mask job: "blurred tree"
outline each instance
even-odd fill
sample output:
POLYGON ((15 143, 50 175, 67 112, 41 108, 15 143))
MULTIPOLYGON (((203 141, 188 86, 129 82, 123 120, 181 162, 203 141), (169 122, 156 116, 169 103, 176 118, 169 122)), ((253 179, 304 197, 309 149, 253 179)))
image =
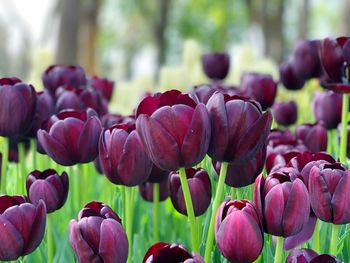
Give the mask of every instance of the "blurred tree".
POLYGON ((310 7, 310 0, 302 0, 298 3, 300 3, 299 8, 299 21, 298 25, 299 27, 298 34, 298 38, 301 39, 307 39, 308 35, 309 25, 310 7))
POLYGON ((344 27, 343 29, 344 33, 342 34, 349 36, 350 36, 350 4, 350 0, 344 0, 343 16, 343 23, 344 27))

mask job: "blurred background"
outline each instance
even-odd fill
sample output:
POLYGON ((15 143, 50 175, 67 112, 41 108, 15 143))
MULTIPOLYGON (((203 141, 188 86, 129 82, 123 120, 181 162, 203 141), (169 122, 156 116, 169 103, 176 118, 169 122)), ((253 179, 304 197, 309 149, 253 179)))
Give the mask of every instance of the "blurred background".
POLYGON ((231 73, 226 82, 236 83, 242 70, 252 70, 268 72, 277 78, 277 64, 286 59, 287 61, 297 39, 303 38, 314 39, 329 36, 350 35, 350 0, 317 1, 313 0, 126 0, 1 0, 0 5, 0 76, 17 76, 41 89, 40 73, 52 63, 81 64, 89 75, 105 76, 116 81, 117 89, 127 90, 137 86, 144 90, 180 88, 206 81, 200 66, 200 56, 203 52, 218 51, 230 52, 232 61, 231 73))

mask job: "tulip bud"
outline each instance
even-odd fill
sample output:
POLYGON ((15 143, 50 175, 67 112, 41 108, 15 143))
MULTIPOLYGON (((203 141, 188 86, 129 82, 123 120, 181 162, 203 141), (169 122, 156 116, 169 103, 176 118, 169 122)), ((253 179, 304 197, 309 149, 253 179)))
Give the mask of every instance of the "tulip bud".
POLYGON ((152 164, 144 148, 139 135, 135 129, 135 125, 129 124, 118 124, 108 129, 104 129, 101 135, 99 146, 99 156, 101 161, 102 169, 110 181, 115 184, 119 184, 129 186, 136 186, 146 181, 150 174, 152 168, 152 164))
POLYGON ((193 96, 192 97, 196 98, 197 101, 202 103, 204 104, 208 103, 207 102, 213 94, 217 91, 219 86, 216 84, 205 84, 201 85, 195 86, 190 90, 189 94, 193 96))
POLYGON ((314 251, 310 249, 299 249, 292 251, 288 256, 285 262, 286 263, 319 263, 323 262, 332 263, 339 263, 343 262, 339 260, 333 256, 326 254, 319 255, 314 251))
POLYGON ((212 131, 208 154, 213 160, 223 162, 235 163, 240 164, 252 159, 263 147, 270 130, 272 119, 271 113, 267 112, 263 113, 257 103, 246 98, 235 96, 224 95, 220 93, 215 93, 210 99, 207 104, 211 122, 212 131))
POLYGON ((172 90, 161 94, 156 94, 152 97, 148 97, 141 101, 137 109, 136 129, 153 163, 160 168, 164 170, 175 171, 182 167, 188 168, 197 164, 203 159, 207 152, 209 144, 211 131, 209 115, 205 106, 201 103, 198 104, 186 94, 182 94, 176 90, 172 90))
MULTIPOLYGON (((200 168, 196 169, 192 168, 188 168, 186 171, 186 175, 188 183, 192 201, 195 216, 199 216, 205 213, 210 204, 211 198, 211 185, 209 177, 207 173, 204 169, 200 168)), ((183 215, 187 215, 187 211, 183 192, 180 179, 180 176, 178 172, 171 172, 169 176, 170 194, 171 200, 176 210, 183 215)))
MULTIPOLYGON (((141 196, 144 200, 149 202, 153 202, 153 188, 154 184, 148 181, 139 185, 139 189, 141 196)), ((170 194, 169 185, 167 178, 166 179, 159 183, 159 201, 163 201, 167 199, 168 198, 170 194)))
POLYGON ((114 86, 114 81, 112 81, 106 78, 101 78, 97 76, 94 76, 88 79, 88 86, 92 88, 97 91, 99 91, 108 102, 111 100, 113 94, 114 86))
POLYGON ((269 175, 266 179, 261 175, 256 179, 254 187, 254 202, 257 206, 260 217, 262 220, 265 232, 273 235, 286 237, 298 234, 308 222, 310 211, 310 201, 307 189, 303 182, 297 178, 293 181, 287 173, 278 171, 269 175))
POLYGON ((350 201, 350 172, 339 163, 328 164, 330 163, 324 163, 319 167, 315 166, 311 169, 309 177, 309 191, 312 208, 317 217, 323 221, 330 222, 337 224, 345 224, 350 223, 350 208, 348 205, 350 201))
POLYGON ((226 53, 210 53, 202 55, 202 63, 203 69, 208 78, 215 80, 224 80, 227 75, 229 71, 230 67, 230 58, 228 54, 226 53))
POLYGON ((0 136, 8 137, 18 135, 22 135, 26 133, 30 129, 35 112, 36 102, 36 94, 32 85, 30 85, 23 83, 18 79, 14 78, 2 78, 0 81, 0 136))
POLYGON ((69 186, 69 181, 68 176, 64 171, 60 177, 55 170, 49 169, 42 172, 36 170, 31 172, 28 176, 26 182, 26 189, 30 200, 34 205, 38 205, 39 201, 43 200, 45 204, 47 209, 47 213, 51 213, 61 208, 64 204, 67 198, 69 186))
POLYGON ((168 262, 173 262, 194 263, 205 263, 201 256, 195 253, 191 255, 182 245, 165 243, 166 242, 160 242, 154 244, 150 247, 146 253, 142 262, 145 263, 168 262))
POLYGON ((120 219, 110 207, 100 202, 93 201, 89 203, 79 212, 78 221, 72 219, 69 226, 70 229, 69 234, 70 243, 75 255, 80 263, 99 262, 110 262, 125 263, 128 256, 128 240, 120 219))
POLYGON ((56 162, 65 166, 70 166, 79 163, 87 163, 92 161, 97 157, 98 151, 98 142, 102 127, 95 110, 89 109, 83 112, 73 111, 63 111, 51 117, 48 124, 47 130, 40 129, 37 134, 38 140, 41 146, 50 157, 56 162))
POLYGON ((276 96, 277 90, 277 83, 273 80, 271 75, 267 74, 253 73, 244 73, 241 78, 241 88, 246 94, 246 95, 259 102, 263 110, 265 110, 273 105, 276 96))
POLYGON ((273 115, 277 123, 282 125, 287 126, 294 124, 296 122, 298 114, 297 107, 296 103, 293 101, 288 101, 286 102, 276 102, 273 106, 273 115))
POLYGON ((313 97, 312 104, 313 111, 316 121, 322 121, 325 125, 327 129, 333 129, 337 127, 341 120, 342 102, 342 95, 331 91, 325 92, 316 92, 313 97))
POLYGON ((322 123, 317 123, 313 124, 304 124, 297 126, 295 130, 296 138, 302 141, 307 147, 310 151, 314 153, 324 151, 328 150, 327 149, 327 131, 325 127, 324 127, 322 123))
POLYGON ((0 197, 0 260, 3 261, 8 261, 17 260, 19 257, 27 255, 33 252, 40 244, 44 236, 46 221, 46 210, 44 202, 41 199, 36 206, 27 202, 26 196, 9 196, 5 195, 0 197))
POLYGON ((281 82, 287 90, 298 90, 302 89, 305 83, 305 79, 301 76, 296 73, 294 69, 294 66, 290 63, 284 63, 279 66, 280 79, 281 82))

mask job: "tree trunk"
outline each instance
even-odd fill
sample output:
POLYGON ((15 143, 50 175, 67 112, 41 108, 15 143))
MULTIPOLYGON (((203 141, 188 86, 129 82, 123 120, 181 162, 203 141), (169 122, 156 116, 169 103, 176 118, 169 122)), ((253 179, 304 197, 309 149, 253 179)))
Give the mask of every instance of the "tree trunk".
POLYGON ((343 35, 347 36, 350 35, 350 4, 350 0, 344 0, 343 21, 344 19, 343 34, 343 35))
POLYGON ((299 8, 299 12, 298 37, 300 39, 307 39, 308 32, 309 26, 310 0, 301 0, 301 2, 299 8))

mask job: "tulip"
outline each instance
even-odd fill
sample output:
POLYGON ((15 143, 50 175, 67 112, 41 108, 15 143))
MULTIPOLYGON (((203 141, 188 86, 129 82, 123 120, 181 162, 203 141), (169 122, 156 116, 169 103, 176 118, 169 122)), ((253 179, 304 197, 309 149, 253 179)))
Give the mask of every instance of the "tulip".
POLYGON ((300 40, 296 45, 294 50, 293 57, 293 61, 292 65, 295 72, 297 76, 300 76, 305 79, 316 78, 322 76, 322 69, 318 52, 320 45, 321 40, 300 40))
POLYGON ((209 54, 204 54, 202 57, 202 63, 203 69, 208 78, 212 79, 213 80, 224 80, 227 75, 229 71, 230 67, 230 58, 228 54, 226 53, 207 53, 209 54))
POLYGON ((103 127, 105 128, 109 128, 117 124, 135 124, 135 117, 134 115, 124 116, 120 114, 116 114, 108 113, 101 117, 101 122, 103 127))
POLYGON ((207 104, 208 109, 211 121, 212 134, 208 151, 208 155, 215 161, 234 163, 243 163, 253 158, 263 147, 271 126, 272 118, 270 112, 263 113, 258 105, 253 101, 242 97, 225 95, 216 92, 210 99, 207 104))
POLYGON ((111 101, 112 95, 113 95, 114 85, 114 81, 112 81, 106 78, 101 78, 97 76, 94 76, 88 79, 88 86, 93 88, 94 90, 99 91, 108 102, 111 101))
POLYGON ((161 94, 157 94, 152 97, 148 97, 141 101, 137 109, 136 129, 153 163, 160 168, 164 170, 175 171, 182 167, 189 168, 199 163, 204 157, 208 149, 211 131, 209 117, 207 109, 202 103, 196 104, 188 95, 182 94, 176 90, 172 90, 161 94))
MULTIPOLYGON (((139 191, 141 196, 145 201, 152 202, 154 201, 154 184, 156 183, 152 183, 148 181, 139 185, 139 191)), ((164 201, 169 197, 170 193, 169 188, 169 184, 167 178, 161 182, 157 183, 158 185, 159 183, 159 202, 164 201)))
POLYGON ((261 252, 263 247, 263 232, 258 213, 253 203, 247 200, 225 200, 220 206, 216 215, 215 234, 216 241, 218 248, 225 258, 232 262, 252 262, 257 259, 261 252))
POLYGON ((47 209, 47 213, 51 213, 61 208, 64 204, 67 198, 69 185, 68 175, 64 172, 59 176, 55 170, 49 169, 42 172, 36 170, 31 172, 28 176, 26 182, 26 189, 30 200, 33 205, 38 205, 40 200, 43 200, 45 204, 47 209))
POLYGON ((328 150, 327 149, 327 131, 323 124, 324 123, 315 123, 313 124, 304 124, 297 126, 295 130, 296 138, 302 141, 307 147, 310 151, 314 153, 324 151, 328 150))
POLYGON ((37 134, 38 141, 47 154, 56 162, 65 166, 70 166, 79 163, 87 163, 92 161, 97 157, 98 151, 98 142, 102 127, 95 111, 89 108, 88 110, 83 112, 73 111, 63 111, 51 117, 48 124, 47 130, 40 129, 37 134))
MULTIPOLYGON (((189 187, 192 202, 195 216, 199 216, 205 213, 210 204, 211 200, 211 185, 209 177, 207 173, 204 169, 200 168, 196 169, 192 168, 188 168, 186 171, 186 175, 189 187)), ((183 191, 180 180, 180 176, 178 172, 171 172, 169 176, 170 195, 172 203, 175 208, 178 212, 182 214, 187 215, 187 211, 185 203, 183 191)))
POLYGON ((153 263, 160 262, 175 263, 179 262, 188 263, 204 263, 204 262, 200 255, 195 253, 191 254, 181 245, 177 244, 171 244, 163 242, 153 244, 146 253, 142 262, 145 263, 153 263))
POLYGON ((42 81, 45 89, 47 89, 54 98, 55 96, 56 90, 61 86, 67 85, 76 88, 83 86, 85 86, 86 82, 86 78, 84 69, 78 65, 51 65, 43 72, 42 77, 42 81))
POLYGON ((287 90, 301 90, 305 83, 305 79, 301 76, 296 73, 294 68, 296 67, 291 64, 292 63, 284 63, 279 66, 280 79, 281 82, 287 90))
POLYGON ((196 101, 206 104, 207 102, 213 94, 217 91, 219 86, 215 84, 204 84, 196 86, 195 86, 190 90, 189 94, 191 94, 196 100, 196 101))
POLYGON ((273 106, 273 115, 277 123, 282 125, 287 126, 294 124, 296 122, 298 114, 297 106, 295 102, 293 101, 288 101, 286 102, 276 102, 273 106))
POLYGON ((331 255, 325 254, 317 255, 319 254, 310 249, 298 249, 289 254, 285 262, 286 263, 319 263, 323 262, 332 263, 341 263, 342 261, 331 255))
POLYGON ((315 119, 319 122, 322 121, 325 125, 327 129, 333 129, 337 127, 341 120, 342 104, 342 96, 339 94, 332 91, 325 92, 315 92, 312 102, 312 106, 315 119))
POLYGON ((4 195, 0 197, 0 237, 1 241, 0 246, 0 261, 6 261, 17 260, 19 257, 27 255, 33 252, 40 244, 44 236, 46 221, 46 209, 43 201, 39 201, 38 205, 36 206, 27 202, 26 196, 10 196, 4 195))
POLYGON ((101 262, 110 263, 115 262, 122 263, 126 262, 128 255, 128 240, 120 219, 116 213, 108 206, 99 202, 94 201, 89 203, 79 212, 78 221, 72 219, 69 226, 69 240, 75 255, 80 263, 101 262))
POLYGON ((18 79, 14 78, 2 78, 0 81, 0 136, 8 137, 18 135, 23 135, 30 129, 35 112, 36 102, 36 94, 32 85, 25 84, 18 79))
POLYGON ((102 169, 105 173, 107 177, 112 183, 130 186, 136 186, 146 181, 150 174, 152 168, 152 164, 145 150, 139 135, 135 129, 135 125, 129 124, 118 124, 108 129, 104 129, 101 135, 99 146, 99 157, 101 161, 102 169))
POLYGON ((244 73, 241 78, 241 90, 245 91, 246 95, 259 102, 263 110, 265 110, 273 105, 276 96, 277 90, 277 83, 273 80, 271 75, 267 74, 253 73, 244 73))
POLYGON ((271 173, 266 179, 261 175, 256 179, 254 186, 254 203, 257 205, 258 211, 263 222, 265 232, 273 235, 286 237, 294 235, 300 232, 308 220, 310 211, 310 201, 307 189, 303 182, 297 178, 292 181, 289 175, 284 172, 280 172, 271 173))

